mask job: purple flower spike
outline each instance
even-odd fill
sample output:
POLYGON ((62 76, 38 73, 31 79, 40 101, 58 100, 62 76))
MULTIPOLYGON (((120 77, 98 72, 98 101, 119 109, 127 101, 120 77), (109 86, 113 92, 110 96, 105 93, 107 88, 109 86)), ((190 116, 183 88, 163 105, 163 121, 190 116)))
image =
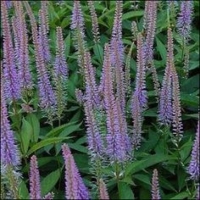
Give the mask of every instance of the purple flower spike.
POLYGON ((115 160, 119 162, 121 162, 125 161, 128 157, 128 153, 130 149, 130 146, 128 142, 130 141, 127 134, 127 126, 125 118, 121 108, 119 98, 115 99, 114 95, 113 86, 113 77, 111 64, 110 57, 110 49, 108 43, 107 45, 106 43, 104 52, 105 52, 104 56, 103 73, 103 78, 101 81, 101 86, 103 91, 104 103, 107 118, 106 119, 107 129, 108 133, 106 137, 107 144, 107 148, 106 151, 111 160, 115 160))
POLYGON ((66 198, 69 199, 74 199, 85 200, 89 199, 89 195, 88 191, 83 182, 81 178, 74 160, 70 150, 68 146, 65 143, 62 147, 63 156, 65 163, 65 188, 66 198))
POLYGON ((3 39, 3 50, 4 48, 3 54, 4 52, 3 59, 3 71, 5 83, 5 98, 12 101, 19 99, 21 96, 21 94, 18 77, 16 66, 14 59, 14 55, 15 56, 13 47, 12 40, 8 18, 8 14, 6 6, 6 1, 2 1, 1 3, 2 7, 2 11, 1 13, 2 19, 3 39))
MULTIPOLYGON (((40 46, 40 52, 43 57, 43 58, 45 62, 49 62, 51 58, 49 47, 47 34, 48 32, 46 24, 46 9, 45 11, 43 10, 39 10, 39 20, 40 24, 38 34, 38 38, 40 46)), ((47 7, 43 7, 44 10, 47 7)))
POLYGON ((116 95, 120 102, 120 105, 121 107, 123 113, 125 109, 125 83, 124 76, 125 78, 125 73, 123 69, 124 53, 124 48, 122 40, 122 16, 123 2, 121 1, 116 1, 116 7, 115 12, 114 23, 112 31, 112 36, 110 44, 111 52, 111 64, 113 67, 114 85, 116 85, 116 95))
POLYGON ((55 95, 54 93, 48 77, 47 74, 42 74, 41 78, 39 78, 39 89, 40 103, 40 107, 45 110, 52 109, 55 105, 56 104, 55 101, 55 95))
POLYGON ((64 81, 67 77, 68 73, 68 69, 66 61, 64 52, 65 50, 63 43, 64 44, 62 33, 62 29, 61 27, 57 27, 56 29, 57 33, 57 39, 56 43, 57 43, 56 47, 56 51, 55 66, 55 71, 54 71, 56 76, 59 77, 61 77, 64 81))
POLYGON ((172 116, 173 132, 177 137, 178 135, 178 140, 181 139, 180 135, 182 132, 183 124, 182 126, 181 114, 180 95, 180 90, 178 76, 174 63, 174 59, 173 48, 174 50, 173 43, 173 37, 171 28, 168 28, 168 53, 167 60, 169 66, 171 70, 172 82, 172 108, 173 114, 172 116))
POLYGON ((35 51, 36 62, 36 66, 38 78, 39 96, 40 106, 43 110, 47 111, 48 109, 52 109, 56 104, 56 100, 54 92, 51 84, 49 78, 45 64, 45 60, 44 59, 42 45, 41 46, 39 41, 38 34, 38 33, 36 21, 30 6, 28 3, 29 2, 24 2, 24 4, 25 6, 30 19, 31 24, 31 28, 33 37, 33 40, 35 51))
POLYGON ((199 145, 200 129, 200 121, 198 120, 197 130, 194 143, 193 142, 193 146, 191 156, 191 160, 188 168, 188 172, 190 175, 191 179, 198 181, 199 179, 199 155, 200 157, 199 152, 200 150, 199 145))
POLYGON ((10 124, 8 120, 8 116, 5 99, 3 85, 1 85, 1 164, 7 166, 7 165, 16 166, 20 165, 20 160, 18 148, 15 143, 14 134, 11 128, 10 124))
POLYGON ((84 22, 83 15, 81 9, 80 1, 76 0, 74 0, 74 4, 72 13, 71 28, 72 30, 76 29, 80 29, 80 31, 83 37, 84 37, 84 22))
POLYGON ((158 174, 157 168, 156 170, 155 168, 153 172, 152 183, 152 189, 151 194, 152 192, 152 198, 150 199, 154 200, 158 200, 161 199, 159 189, 158 174))
POLYGON ((146 20, 147 22, 146 27, 147 25, 146 30, 147 34, 144 45, 145 58, 146 64, 148 64, 152 61, 153 57, 153 45, 155 33, 156 24, 157 12, 157 1, 147 1, 145 5, 146 7, 147 5, 147 10, 145 7, 145 11, 149 13, 146 13, 146 20))
POLYGON ((193 1, 182 1, 181 3, 181 7, 179 15, 177 22, 177 26, 179 34, 185 38, 188 38, 190 34, 191 30, 192 15, 193 11, 193 1))
POLYGON ((97 155, 102 155, 103 151, 103 144, 99 129, 97 125, 97 123, 95 119, 92 107, 92 105, 91 101, 87 100, 86 101, 84 105, 85 109, 86 120, 87 128, 88 146, 89 150, 91 154, 91 155, 95 157, 97 155))
POLYGON ((12 8, 13 4, 12 6, 12 2, 13 1, 9 0, 4 1, 6 2, 6 5, 7 9, 8 9, 12 8))
POLYGON ((137 39, 137 67, 136 82, 136 86, 135 91, 137 92, 138 96, 139 103, 141 108, 144 109, 147 107, 147 95, 146 86, 145 77, 146 73, 145 66, 145 60, 143 44, 142 37, 140 33, 139 32, 137 39))
POLYGON ((97 91, 97 85, 95 79, 95 74, 94 67, 92 66, 90 53, 89 52, 85 52, 84 57, 85 63, 84 70, 84 74, 86 85, 86 100, 91 100, 92 105, 96 107, 100 103, 97 91))
POLYGON ((132 112, 133 124, 133 137, 132 137, 133 148, 136 149, 140 146, 141 141, 142 125, 142 121, 141 110, 139 102, 138 93, 136 92, 134 92, 132 99, 132 103, 131 108, 132 112))
POLYGON ((15 46, 16 52, 16 57, 18 60, 18 67, 20 83, 20 86, 22 90, 26 89, 30 89, 32 88, 32 84, 31 75, 29 68, 29 64, 28 45, 28 38, 25 20, 22 4, 23 3, 19 1, 15 1, 17 2, 14 2, 16 15, 17 17, 14 22, 17 23, 17 28, 16 26, 15 28, 16 24, 13 24, 13 28, 14 32, 16 47, 15 46), (18 31, 18 36, 17 34, 18 31), (18 45, 16 44, 19 43, 18 45))
POLYGON ((173 50, 173 43, 171 30, 169 27, 168 32, 168 44, 167 61, 165 71, 160 94, 159 111, 159 120, 161 124, 168 125, 172 123, 173 114, 172 111, 172 95, 173 91, 172 86, 173 88, 172 81, 172 71, 174 63, 173 50))
POLYGON ((34 154, 31 158, 30 163, 30 199, 41 199, 40 182, 40 177, 38 169, 37 157, 34 154))
POLYGON ((102 178, 101 180, 100 178, 99 183, 99 199, 105 200, 109 200, 109 196, 107 191, 106 186, 102 178))
POLYGON ((93 1, 88 1, 88 3, 90 11, 92 21, 92 25, 93 39, 95 43, 99 43, 99 28, 97 14, 96 14, 94 5, 93 1))

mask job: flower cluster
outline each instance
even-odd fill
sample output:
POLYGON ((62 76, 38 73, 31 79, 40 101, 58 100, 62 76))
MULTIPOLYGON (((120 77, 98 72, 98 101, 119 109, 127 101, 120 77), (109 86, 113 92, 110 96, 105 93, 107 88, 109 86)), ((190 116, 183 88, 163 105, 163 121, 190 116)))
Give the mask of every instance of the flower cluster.
POLYGON ((199 179, 199 150, 200 152, 199 145, 200 129, 200 123, 198 119, 197 131, 196 132, 195 140, 193 146, 191 155, 191 159, 188 169, 188 173, 190 174, 191 178, 192 179, 198 181, 199 179))
POLYGON ((84 200, 89 199, 89 195, 88 191, 83 182, 81 178, 74 160, 70 150, 68 146, 65 143, 62 147, 62 150, 65 163, 65 185, 66 189, 65 190, 67 199, 82 199, 84 200))
POLYGON ((10 165, 14 167, 15 167, 19 166, 21 162, 20 160, 19 151, 15 141, 14 134, 12 130, 8 119, 8 115, 5 98, 3 85, 2 87, 1 85, 1 165, 9 166, 10 165))
POLYGON ((189 37, 191 30, 192 15, 193 11, 193 1, 183 1, 182 0, 181 5, 179 16, 177 22, 177 28, 179 33, 182 37, 187 38, 189 37))
POLYGON ((2 1, 1 3, 2 9, 1 16, 2 20, 3 38, 3 47, 4 51, 3 58, 3 75, 5 83, 4 88, 5 86, 5 98, 11 101, 14 101, 20 98, 21 96, 21 92, 19 84, 19 77, 17 71, 17 67, 14 58, 15 52, 14 54, 14 49, 12 41, 10 26, 8 18, 8 13, 6 5, 6 1, 2 1))
POLYGON ((157 168, 156 170, 155 168, 153 172, 152 183, 152 200, 157 200, 161 199, 159 189, 158 174, 157 168))

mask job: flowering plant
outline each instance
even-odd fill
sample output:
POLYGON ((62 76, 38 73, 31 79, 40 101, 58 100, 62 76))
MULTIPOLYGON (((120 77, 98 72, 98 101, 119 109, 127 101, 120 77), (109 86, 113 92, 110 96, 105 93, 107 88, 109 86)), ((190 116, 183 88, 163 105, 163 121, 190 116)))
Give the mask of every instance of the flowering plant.
POLYGON ((198 54, 199 48, 197 19, 199 3, 195 1, 109 1, 43 1, 39 2, 25 1, 1 1, 2 52, 1 59, 1 193, 1 199, 184 199, 199 198, 199 113, 198 109, 199 95, 199 76, 198 71, 199 61, 198 54))

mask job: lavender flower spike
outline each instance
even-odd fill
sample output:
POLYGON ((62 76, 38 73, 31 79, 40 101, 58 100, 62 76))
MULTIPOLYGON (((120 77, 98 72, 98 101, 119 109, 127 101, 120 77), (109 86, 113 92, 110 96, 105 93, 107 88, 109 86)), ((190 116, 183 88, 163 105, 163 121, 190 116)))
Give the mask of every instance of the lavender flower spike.
POLYGON ((173 43, 171 30, 169 27, 168 32, 168 49, 167 58, 167 62, 166 66, 161 90, 160 95, 159 109, 159 113, 158 117, 161 124, 163 124, 168 125, 172 123, 172 117, 173 119, 172 112, 172 77, 173 59, 173 43))
POLYGON ((30 163, 30 180, 29 178, 30 182, 30 199, 41 199, 40 182, 40 178, 38 168, 37 158, 34 154, 31 158, 30 163))
POLYGON ((1 164, 6 166, 10 165, 16 167, 19 165, 20 165, 20 158, 18 148, 15 143, 14 134, 11 128, 10 124, 8 120, 8 115, 7 111, 3 85, 1 85, 1 164))
MULTIPOLYGON (((87 50, 86 43, 84 40, 85 35, 84 32, 84 23, 83 14, 82 14, 80 1, 76 0, 74 0, 72 15, 71 22, 71 30, 73 30, 73 38, 75 47, 78 52, 78 65, 80 68, 80 72, 83 76, 84 70, 85 61, 84 54, 86 51, 87 50)), ((83 77, 84 79, 84 76, 83 77)))
POLYGON ((41 48, 41 52, 40 52, 42 55, 45 62, 49 62, 51 58, 49 47, 47 33, 48 33, 47 18, 46 14, 47 14, 46 10, 44 10, 48 8, 45 6, 44 5, 40 11, 39 9, 39 20, 40 24, 38 34, 38 38, 41 48))
MULTIPOLYGON (((29 89, 33 88, 32 87, 31 74, 29 69, 29 65, 28 46, 28 38, 25 20, 22 4, 23 3, 19 1, 15 1, 17 2, 14 2, 15 8, 15 10, 17 17, 15 21, 18 25, 18 37, 20 38, 16 38, 17 34, 17 33, 15 35, 15 39, 16 41, 19 40, 19 47, 16 46, 16 50, 18 54, 17 53, 16 58, 18 58, 18 62, 20 85, 22 90, 29 89)), ((15 29, 14 26, 16 26, 16 24, 14 24, 13 27, 13 29, 15 29)), ((16 31, 14 32, 17 32, 17 29, 16 31)))
POLYGON ((105 200, 109 200, 109 198, 105 183, 104 183, 103 179, 100 179, 99 182, 99 199, 105 200))
POLYGON ((99 43, 99 30, 98 21, 97 14, 96 14, 94 5, 93 1, 89 0, 88 3, 90 11, 92 21, 92 25, 93 39, 95 43, 99 43))
POLYGON ((179 15, 177 22, 177 27, 179 34, 185 38, 188 38, 191 31, 192 14, 193 10, 193 1, 182 1, 181 3, 181 7, 179 15))
POLYGON ((147 104, 147 93, 146 89, 145 74, 146 76, 145 69, 145 63, 144 50, 143 46, 142 35, 139 33, 138 32, 137 39, 137 67, 136 82, 135 91, 137 92, 138 96, 139 103, 141 108, 144 109, 146 108, 147 104))
POLYGON ((82 35, 84 38, 84 22, 83 15, 81 9, 80 1, 76 0, 74 0, 74 5, 72 14, 71 27, 72 30, 76 29, 80 29, 82 35))
POLYGON ((83 182, 81 178, 74 160, 70 150, 68 146, 65 144, 62 145, 62 150, 63 156, 65 163, 65 187, 66 199, 74 199, 85 200, 89 199, 89 195, 88 191, 83 182))
POLYGON ((62 33, 62 29, 61 27, 57 27, 56 30, 57 35, 56 46, 56 50, 55 67, 55 71, 54 71, 56 76, 58 77, 62 77, 60 78, 64 80, 67 78, 68 73, 68 69, 65 57, 64 51, 65 51, 63 38, 62 33))
POLYGON ((54 92, 50 82, 46 67, 45 66, 45 61, 43 55, 43 50, 41 45, 40 44, 38 36, 38 33, 36 21, 30 6, 26 0, 24 3, 28 14, 30 19, 31 24, 34 48, 35 48, 36 66, 37 71, 38 75, 38 81, 40 106, 43 110, 47 111, 52 108, 56 104, 56 100, 54 92))
POLYGON ((172 81, 172 106, 173 114, 172 119, 173 127, 173 131, 176 136, 178 136, 178 140, 181 139, 181 135, 183 127, 181 118, 181 114, 180 95, 180 89, 178 77, 174 63, 173 44, 173 37, 172 33, 171 28, 168 28, 168 61, 171 69, 172 81))
POLYGON ((158 200, 161 199, 159 189, 158 174, 157 168, 156 170, 155 168, 153 172, 152 183, 152 189, 151 194, 152 192, 152 198, 150 199, 154 200, 158 200))
POLYGON ((194 143, 193 146, 191 156, 191 160, 188 168, 188 172, 190 175, 191 179, 198 181, 199 179, 199 155, 200 157, 199 152, 200 150, 199 145, 200 129, 200 121, 198 120, 197 130, 194 143))
POLYGON ((64 44, 63 40, 62 31, 61 27, 57 27, 56 30, 57 35, 56 46, 56 55, 54 67, 54 72, 53 77, 55 86, 56 94, 57 111, 57 115, 59 119, 60 119, 66 105, 67 93, 66 91, 67 89, 68 70, 67 64, 65 59, 64 50, 64 44))
POLYGON ((97 154, 97 156, 102 154, 103 150, 103 144, 99 129, 97 125, 97 123, 94 116, 92 105, 91 101, 87 100, 86 101, 84 104, 86 119, 87 129, 88 147, 90 154, 95 157, 97 154))
POLYGON ((21 97, 21 93, 19 85, 18 74, 17 75, 16 65, 14 59, 14 51, 13 47, 11 34, 10 27, 8 19, 8 14, 6 6, 6 1, 2 1, 1 3, 2 9, 1 15, 2 19, 3 39, 3 50, 4 48, 3 55, 3 72, 5 80, 5 98, 13 101, 18 99, 21 97))
POLYGON ((84 55, 85 66, 84 67, 84 74, 86 85, 86 94, 87 92, 86 99, 88 100, 92 99, 91 101, 92 105, 96 107, 98 106, 100 102, 99 97, 97 91, 97 85, 95 79, 95 74, 94 67, 92 66, 90 53, 89 52, 85 52, 84 55))
POLYGON ((145 58, 146 64, 148 64, 152 61, 153 57, 153 45, 155 33, 156 24, 157 12, 157 1, 146 1, 148 2, 144 5, 147 6, 147 10, 145 7, 146 12, 148 12, 146 16, 147 17, 146 21, 147 19, 147 31, 146 29, 147 35, 145 41, 144 47, 145 53, 145 58))
POLYGON ((106 122, 108 134, 106 135, 107 147, 106 152, 110 159, 116 161, 120 162, 124 162, 128 157, 128 153, 130 149, 129 141, 130 141, 127 134, 127 127, 126 121, 124 115, 120 106, 120 102, 118 98, 115 99, 113 87, 113 79, 112 68, 110 58, 110 49, 108 44, 105 44, 103 70, 103 78, 101 84, 103 89, 104 103, 105 108, 106 112, 106 122))
POLYGON ((138 93, 136 92, 134 92, 132 98, 131 108, 132 112, 133 124, 133 136, 132 138, 133 148, 136 149, 140 146, 141 140, 142 127, 142 123, 141 108, 139 104, 138 93))

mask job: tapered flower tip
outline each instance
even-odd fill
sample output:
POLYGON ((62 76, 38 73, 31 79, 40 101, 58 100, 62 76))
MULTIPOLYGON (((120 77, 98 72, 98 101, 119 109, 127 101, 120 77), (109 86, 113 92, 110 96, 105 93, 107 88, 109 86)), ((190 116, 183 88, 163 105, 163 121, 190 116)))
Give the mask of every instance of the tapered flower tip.
POLYGON ((192 16, 193 10, 193 1, 182 1, 181 3, 181 7, 179 15, 177 22, 177 26, 179 34, 184 37, 188 37, 190 35, 191 29, 192 16))
POLYGON ((37 158, 34 154, 31 158, 30 163, 30 199, 41 199, 40 182, 40 180, 38 168, 37 158))
MULTIPOLYGON (((16 144, 13 131, 11 129, 10 123, 8 119, 8 115, 5 98, 4 91, 5 91, 4 84, 2 84, 1 87, 1 126, 0 130, 1 136, 1 164, 7 166, 7 165, 16 166, 20 165, 21 161, 20 160, 20 156, 19 152, 18 147, 16 144)), ((1 75, 1 78, 3 78, 3 75, 1 75)))
POLYGON ((78 171, 78 169, 76 165, 73 157, 68 146, 65 144, 63 144, 62 148, 63 156, 65 163, 65 188, 66 198, 69 199, 82 199, 86 200, 89 199, 89 195, 88 191, 83 182, 78 171))
POLYGON ((193 146, 191 156, 191 160, 188 168, 188 172, 190 175, 191 179, 195 180, 199 180, 199 149, 200 151, 199 146, 199 142, 200 132, 199 127, 200 122, 198 120, 197 130, 194 143, 193 146))
POLYGON ((159 186, 158 177, 158 173, 157 169, 154 169, 153 173, 152 182, 152 192, 151 190, 152 196, 152 200, 157 200, 161 199, 159 191, 159 186))
POLYGON ((80 28, 83 32, 84 26, 84 21, 81 9, 80 1, 76 0, 74 0, 74 4, 72 14, 71 23, 71 27, 72 31, 73 29, 80 28))
POLYGON ((103 179, 100 179, 99 182, 99 198, 102 200, 108 200, 109 198, 105 183, 104 183, 103 179))

